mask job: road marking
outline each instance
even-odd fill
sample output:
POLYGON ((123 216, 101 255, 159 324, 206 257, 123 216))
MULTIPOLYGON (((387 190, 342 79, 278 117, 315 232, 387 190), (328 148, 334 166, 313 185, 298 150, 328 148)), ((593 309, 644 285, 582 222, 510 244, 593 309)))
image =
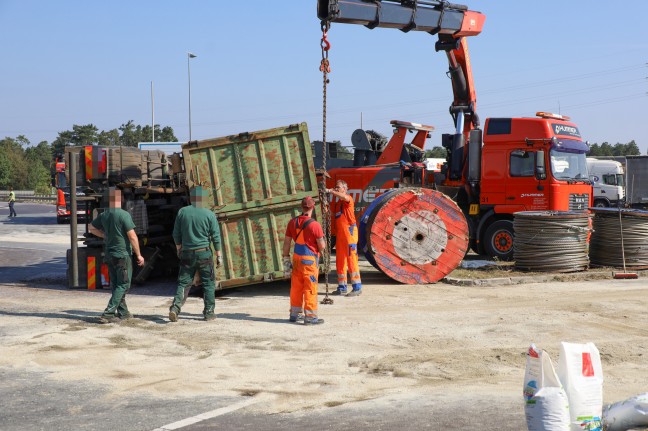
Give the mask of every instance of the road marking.
POLYGON ((253 397, 249 397, 243 401, 224 407, 207 412, 169 424, 153 430, 154 431, 165 431, 176 430, 202 421, 226 414, 256 403, 260 401, 253 397))

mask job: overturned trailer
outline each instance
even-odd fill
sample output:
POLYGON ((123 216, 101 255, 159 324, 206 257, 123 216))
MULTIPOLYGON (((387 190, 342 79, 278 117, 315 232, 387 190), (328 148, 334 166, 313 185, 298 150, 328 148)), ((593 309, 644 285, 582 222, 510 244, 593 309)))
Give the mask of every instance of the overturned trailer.
MULTIPOLYGON (((224 262, 217 275, 219 289, 284 279, 281 249, 287 222, 301 212, 300 201, 307 196, 317 197, 318 193, 311 146, 306 123, 301 124, 192 142, 182 145, 182 153, 168 156, 161 151, 150 151, 129 147, 72 147, 66 151, 75 155, 72 169, 68 166, 67 175, 73 175, 76 185, 88 188, 89 192, 82 199, 87 199, 94 216, 109 205, 103 194, 108 187, 119 187, 123 193, 123 208, 131 214, 146 263, 143 268, 134 268, 133 281, 140 284, 153 275, 176 275, 178 263, 171 233, 178 210, 188 204, 188 189, 198 184, 209 190, 208 202, 218 218, 221 231, 224 262)), ((76 229, 72 229, 72 246, 68 253, 68 287, 96 288, 109 287, 108 273, 103 261, 103 240, 86 233, 85 238, 77 238, 76 229), (82 240, 85 247, 74 248, 78 240, 82 240)))
POLYGON ((301 213, 301 200, 307 196, 317 197, 318 193, 312 152, 306 123, 289 126, 255 132, 248 132, 220 138, 189 142, 183 146, 183 158, 188 186, 201 185, 209 191, 207 202, 211 205, 219 221, 222 243, 223 265, 218 271, 218 289, 271 281, 285 278, 282 263, 282 246, 285 230, 289 220, 301 213))

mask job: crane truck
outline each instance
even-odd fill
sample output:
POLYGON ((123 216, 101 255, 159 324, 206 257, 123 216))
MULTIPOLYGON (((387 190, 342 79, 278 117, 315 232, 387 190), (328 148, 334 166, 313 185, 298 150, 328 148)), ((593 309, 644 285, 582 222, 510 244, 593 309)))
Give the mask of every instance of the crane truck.
MULTIPOLYGON (((513 221, 515 211, 586 211, 592 204, 592 186, 588 176, 586 158, 588 143, 583 141, 578 127, 568 117, 540 111, 533 118, 486 118, 483 130, 476 109, 477 100, 466 37, 480 35, 485 21, 485 14, 469 10, 467 6, 432 0, 388 0, 376 1, 354 0, 318 0, 317 10, 324 29, 332 23, 360 24, 370 28, 397 28, 404 32, 423 31, 437 36, 435 50, 444 52, 447 57, 454 98, 449 110, 455 126, 454 132, 443 134, 441 142, 448 154, 442 172, 433 174, 434 179, 427 178, 424 166, 417 164, 400 163, 407 168, 407 177, 414 180, 420 187, 433 187, 453 198, 464 214, 470 231, 470 247, 477 253, 508 261, 513 258, 513 221)), ((340 179, 355 178, 355 185, 364 190, 375 182, 372 176, 374 172, 365 168, 366 176, 357 167, 338 169, 330 174, 329 185, 340 179)))

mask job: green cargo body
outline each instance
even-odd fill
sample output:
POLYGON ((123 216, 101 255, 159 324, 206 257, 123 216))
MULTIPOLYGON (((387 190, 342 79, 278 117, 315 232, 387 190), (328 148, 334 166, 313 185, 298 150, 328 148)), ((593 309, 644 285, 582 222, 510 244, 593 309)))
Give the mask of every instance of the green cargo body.
POLYGON ((183 146, 183 156, 188 186, 201 185, 208 190, 208 201, 219 220, 221 230, 224 265, 218 271, 219 289, 283 279, 282 245, 286 227, 289 220, 301 213, 300 201, 307 196, 317 197, 317 186, 311 147, 306 124, 302 123, 297 125, 206 140, 189 142, 183 146))

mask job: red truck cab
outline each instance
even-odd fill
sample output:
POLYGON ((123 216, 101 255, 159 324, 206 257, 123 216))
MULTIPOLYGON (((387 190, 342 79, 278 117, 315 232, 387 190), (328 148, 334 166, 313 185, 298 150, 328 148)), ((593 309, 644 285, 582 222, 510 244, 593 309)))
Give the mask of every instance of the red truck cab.
POLYGON ((474 250, 507 260, 512 257, 513 228, 513 213, 520 211, 586 211, 592 204, 592 186, 588 176, 586 157, 589 145, 582 140, 577 126, 569 121, 568 117, 547 113, 539 112, 535 118, 490 118, 486 120, 481 153, 481 177, 478 190, 479 204, 463 209, 474 226, 474 250))

